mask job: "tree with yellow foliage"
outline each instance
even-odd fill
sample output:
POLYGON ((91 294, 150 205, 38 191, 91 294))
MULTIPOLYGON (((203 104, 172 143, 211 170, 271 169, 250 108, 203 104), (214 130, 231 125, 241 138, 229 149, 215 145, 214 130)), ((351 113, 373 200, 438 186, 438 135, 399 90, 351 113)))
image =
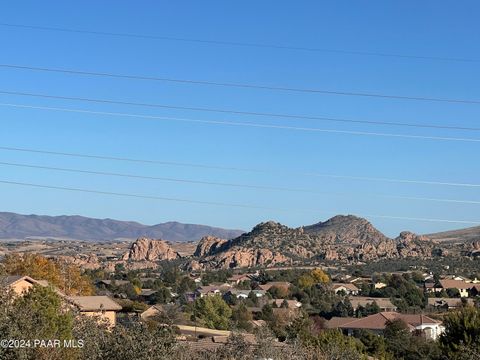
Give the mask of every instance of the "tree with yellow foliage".
POLYGON ((8 275, 16 275, 29 276, 37 280, 45 280, 55 287, 69 296, 92 295, 94 291, 91 281, 87 276, 83 275, 78 267, 61 260, 55 260, 49 259, 37 254, 8 254, 3 261, 4 272, 8 275))
POLYGON ((314 268, 310 273, 307 273, 299 277, 298 282, 299 287, 303 289, 309 288, 316 284, 325 284, 329 282, 330 280, 327 274, 322 270, 318 268, 314 268))
POLYGON ((329 282, 330 280, 329 276, 321 269, 319 268, 315 268, 317 269, 312 270, 310 274, 316 283, 320 283, 324 284, 329 282))

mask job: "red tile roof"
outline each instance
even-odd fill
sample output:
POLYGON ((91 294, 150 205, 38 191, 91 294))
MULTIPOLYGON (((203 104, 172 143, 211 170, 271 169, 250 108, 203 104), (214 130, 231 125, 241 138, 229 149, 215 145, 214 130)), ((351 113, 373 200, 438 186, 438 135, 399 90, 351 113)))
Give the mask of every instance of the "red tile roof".
POLYGON ((394 312, 382 312, 362 318, 340 325, 339 324, 339 328, 348 329, 361 329, 380 330, 384 330, 386 325, 386 321, 392 321, 396 319, 400 319, 406 322, 412 329, 422 324, 438 324, 441 322, 424 315, 414 314, 415 315, 402 314, 394 312))

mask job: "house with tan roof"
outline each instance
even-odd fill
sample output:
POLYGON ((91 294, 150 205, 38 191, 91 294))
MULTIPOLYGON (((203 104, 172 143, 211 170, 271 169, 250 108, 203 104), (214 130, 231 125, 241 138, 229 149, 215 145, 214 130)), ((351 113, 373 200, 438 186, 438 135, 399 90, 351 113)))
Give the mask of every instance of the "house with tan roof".
POLYGON ((463 300, 466 304, 474 306, 474 300, 465 298, 461 299, 457 298, 428 298, 428 306, 433 308, 440 309, 448 309, 446 310, 456 309, 461 307, 464 306, 463 300))
POLYGON ((446 279, 444 279, 439 281, 441 288, 446 290, 449 289, 456 289, 460 292, 460 297, 468 297, 470 294, 470 292, 474 292, 479 293, 480 291, 480 285, 471 283, 464 280, 446 279))
POLYGON ((255 274, 235 274, 233 275, 227 279, 227 282, 232 285, 237 285, 244 281, 248 281, 251 280, 254 275, 255 274))
MULTIPOLYGON (((121 306, 107 296, 75 296, 69 297, 59 290, 55 288, 52 289, 57 293, 67 306, 73 306, 82 314, 90 316, 96 316, 107 321, 108 326, 114 326, 116 323, 116 312, 122 310, 121 306)), ((36 280, 28 276, 13 275, 15 276, 7 276, 1 279, 0 280, 0 286, 5 287, 9 287, 17 296, 21 296, 30 290, 33 286, 37 285, 46 287, 51 285, 45 280, 36 280)))
POLYGON ((290 309, 297 309, 301 307, 302 305, 302 303, 296 300, 277 299, 273 299, 268 302, 268 303, 272 305, 274 304, 277 306, 275 307, 281 308, 284 304, 288 305, 286 307, 290 309))
POLYGON ((148 308, 140 314, 140 318, 143 320, 147 320, 149 319, 157 316, 164 313, 164 310, 162 305, 158 304, 154 305, 153 305, 148 308))
POLYGON ((231 285, 226 283, 221 283, 223 284, 215 284, 207 285, 199 287, 195 290, 195 296, 202 298, 202 297, 209 296, 220 295, 225 292, 226 292, 232 287, 231 285))
POLYGON ((435 340, 443 333, 444 329, 441 322, 424 315, 418 314, 411 315, 407 314, 402 314, 395 312, 383 312, 375 314, 338 325, 338 328, 344 330, 351 336, 355 330, 360 330, 362 329, 371 331, 378 334, 383 334, 386 327, 387 322, 399 319, 406 323, 411 332, 416 331, 420 331, 424 333, 427 338, 435 340))
POLYGON ((121 310, 122 310, 122 306, 121 306, 107 296, 72 296, 70 297, 66 297, 66 300, 78 310, 82 315, 98 317, 101 322, 105 321, 108 327, 112 327, 116 325, 116 313, 121 310))
POLYGON ((353 295, 355 296, 359 294, 359 288, 352 283, 333 283, 332 286, 333 291, 337 294, 342 291, 347 295, 353 295))
POLYGON ((360 306, 365 307, 370 304, 376 303, 380 309, 380 311, 387 312, 392 312, 397 311, 397 307, 387 298, 380 298, 366 297, 356 296, 349 298, 351 304, 354 311, 356 311, 360 306))
POLYGON ((7 276, 0 279, 0 283, 2 287, 7 287, 11 289, 18 297, 27 292, 35 285, 41 285, 41 283, 34 279, 28 276, 14 275, 12 276, 7 276))
POLYGON ((288 290, 292 284, 290 282, 280 281, 273 281, 262 285, 259 285, 259 288, 266 291, 274 287, 277 288, 284 290, 288 290))

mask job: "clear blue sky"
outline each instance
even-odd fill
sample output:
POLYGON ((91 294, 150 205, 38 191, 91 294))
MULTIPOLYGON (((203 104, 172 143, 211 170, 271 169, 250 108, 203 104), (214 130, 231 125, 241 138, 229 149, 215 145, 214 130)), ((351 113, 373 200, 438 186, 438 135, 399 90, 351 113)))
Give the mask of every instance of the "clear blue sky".
MULTIPOLYGON (((324 194, 317 194, 245 189, 84 175, 0 166, 0 180, 14 181, 186 199, 255 205, 279 210, 244 209, 77 193, 0 184, 1 211, 54 215, 70 214, 138 221, 151 224, 172 220, 249 230, 257 222, 273 219, 291 226, 314 223, 339 213, 480 221, 480 205, 372 197, 376 194, 480 201, 480 188, 467 188, 304 177, 298 173, 311 172, 376 177, 480 183, 479 155, 480 143, 443 141, 306 132, 281 129, 221 126, 1 107, 0 146, 27 147, 37 149, 265 169, 283 169, 286 173, 254 173, 80 159, 0 151, 0 161, 188 179, 310 189, 324 194)), ((98 1, 64 2, 15 1, 1 6, 0 22, 98 31, 131 33, 237 42, 247 42, 356 51, 476 59, 471 62, 416 59, 203 44, 186 42, 41 31, 0 26, 0 63, 152 76, 418 96, 479 100, 480 58, 478 16, 480 5, 475 1, 448 4, 436 1, 302 2, 256 1, 150 1, 138 2, 98 1)), ((442 103, 214 87, 24 71, 0 68, 1 90, 18 91, 187 106, 210 107, 249 111, 286 113, 384 121, 479 127, 480 105, 442 103)), ((241 121, 329 129, 476 138, 480 138, 480 131, 461 131, 331 123, 313 120, 281 119, 75 102, 1 95, 0 102, 212 120, 241 121)), ((405 229, 423 233, 463 227, 468 225, 366 217, 390 237, 405 229)))

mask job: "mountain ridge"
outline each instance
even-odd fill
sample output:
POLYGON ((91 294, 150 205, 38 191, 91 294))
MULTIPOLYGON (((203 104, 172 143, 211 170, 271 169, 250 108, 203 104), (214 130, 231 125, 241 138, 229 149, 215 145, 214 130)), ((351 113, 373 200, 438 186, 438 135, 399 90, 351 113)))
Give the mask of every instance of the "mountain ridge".
POLYGON ((207 267, 220 268, 228 268, 266 266, 272 266, 280 264, 287 264, 291 265, 299 261, 371 261, 387 258, 419 257, 423 258, 433 256, 436 243, 427 237, 404 231, 394 239, 388 237, 374 227, 368 220, 352 215, 338 215, 330 219, 311 225, 295 228, 291 228, 274 221, 269 221, 258 224, 250 231, 230 240, 208 237, 201 239, 195 252, 197 258, 190 263, 193 268, 207 267))
POLYGON ((430 238, 442 242, 454 241, 459 242, 469 242, 480 241, 480 226, 476 226, 474 227, 464 228, 462 229, 450 230, 428 234, 424 235, 430 238))
POLYGON ((244 232, 242 230, 228 229, 196 224, 187 224, 174 221, 170 221, 153 225, 146 225, 133 221, 124 221, 107 218, 101 219, 86 217, 78 215, 62 215, 58 216, 38 215, 25 215, 9 212, 0 212, 0 238, 4 239, 17 238, 22 239, 28 237, 46 237, 93 241, 104 241, 125 238, 137 239, 141 237, 160 238, 171 241, 196 241, 204 236, 209 235, 230 239, 238 236, 244 232))

